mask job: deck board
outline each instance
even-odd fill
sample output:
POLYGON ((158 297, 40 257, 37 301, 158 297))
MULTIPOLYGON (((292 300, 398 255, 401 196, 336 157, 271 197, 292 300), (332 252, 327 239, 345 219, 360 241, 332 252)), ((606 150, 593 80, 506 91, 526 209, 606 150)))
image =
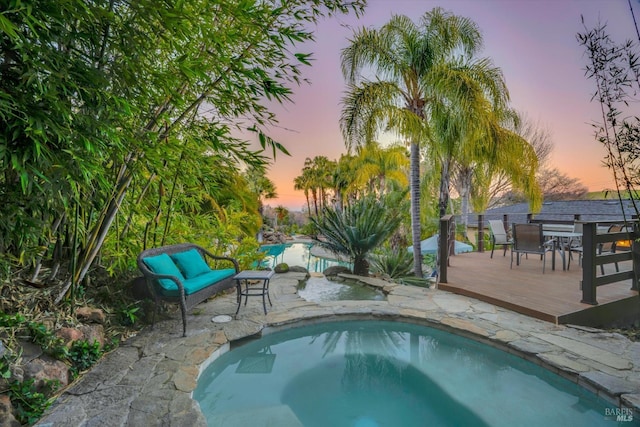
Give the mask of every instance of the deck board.
MULTIPOLYGON (((547 256, 545 274, 542 273, 542 261, 539 256, 530 255, 517 266, 515 261, 510 269, 510 252, 503 256, 502 251, 496 251, 492 259, 489 252, 480 253, 475 252, 456 255, 451 257, 447 275, 448 283, 440 283, 438 288, 472 297, 537 318, 555 323, 564 323, 589 317, 589 313, 601 313, 605 310, 617 312, 620 317, 635 315, 628 312, 630 307, 637 312, 640 302, 637 291, 631 291, 631 280, 598 287, 597 292, 598 306, 581 303, 582 295, 580 288, 582 271, 576 262, 572 261, 570 270, 563 271, 560 257, 556 255, 556 269, 552 270, 551 256, 547 256)), ((607 265, 604 272, 615 272, 614 265, 607 265)), ((631 262, 621 263, 621 270, 629 269, 631 262)), ((598 326, 594 319, 591 326, 598 326)))

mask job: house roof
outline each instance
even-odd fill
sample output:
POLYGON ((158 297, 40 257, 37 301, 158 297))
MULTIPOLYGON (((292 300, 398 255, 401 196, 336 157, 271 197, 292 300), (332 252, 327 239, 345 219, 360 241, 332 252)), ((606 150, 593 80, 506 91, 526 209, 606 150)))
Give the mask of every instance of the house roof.
MULTIPOLYGON (((573 222, 577 214, 581 220, 586 221, 623 221, 625 218, 630 219, 637 213, 633 206, 633 202, 627 199, 622 201, 622 207, 619 200, 611 199, 604 199, 602 200, 575 200, 544 202, 540 213, 533 215, 533 220, 560 221, 573 222)), ((520 203, 487 210, 484 214, 485 221, 491 219, 502 219, 506 213, 509 217, 509 222, 527 222, 527 214, 530 212, 528 203, 520 203)), ((477 225, 477 214, 472 214, 469 218, 469 225, 477 225)))

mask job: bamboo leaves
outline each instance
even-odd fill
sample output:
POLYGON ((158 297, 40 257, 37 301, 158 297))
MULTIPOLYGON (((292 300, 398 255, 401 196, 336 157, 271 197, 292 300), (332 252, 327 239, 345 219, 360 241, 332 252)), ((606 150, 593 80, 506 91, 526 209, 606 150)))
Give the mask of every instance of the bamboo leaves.
MULTIPOLYGON (((215 200, 227 218, 240 218, 234 201, 219 202, 218 197, 239 176, 242 165, 261 166, 270 161, 263 151, 287 153, 287 149, 264 133, 265 126, 276 121, 264 101, 287 102, 293 85, 301 82, 301 67, 309 64, 308 54, 292 52, 293 44, 313 38, 305 25, 331 13, 362 9, 364 3, 324 0, 266 1, 137 1, 29 0, 22 8, 6 9, 0 16, 0 196, 5 202, 0 209, 9 226, 0 225, 0 248, 11 263, 16 259, 27 265, 38 256, 51 259, 53 248, 63 248, 62 260, 69 265, 71 241, 69 236, 79 236, 76 274, 68 279, 60 298, 72 282, 80 283, 104 247, 103 260, 109 261, 109 249, 120 258, 127 248, 132 259, 142 243, 145 224, 158 218, 162 225, 158 242, 171 238, 173 229, 184 230, 190 215, 201 216, 207 200, 215 200), (236 130, 255 129, 263 150, 252 150, 248 142, 238 139, 236 130), (59 225, 66 233, 46 235, 56 218, 79 218, 59 225), (162 187, 170 189, 159 203, 156 198, 162 187)), ((241 218, 245 224, 260 221, 241 218)))

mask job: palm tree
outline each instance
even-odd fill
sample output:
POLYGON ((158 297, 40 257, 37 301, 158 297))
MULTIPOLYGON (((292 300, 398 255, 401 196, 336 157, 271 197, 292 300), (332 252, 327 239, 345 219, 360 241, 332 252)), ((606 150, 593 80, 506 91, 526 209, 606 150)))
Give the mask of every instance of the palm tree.
MULTIPOLYGON (((310 158, 306 158, 304 164, 302 172, 302 180, 308 192, 310 192, 312 197, 314 208, 315 216, 317 217, 319 213, 318 210, 318 204, 317 179, 315 175, 315 170, 313 166, 313 160, 310 158)), ((311 216, 311 209, 309 213, 311 216)))
POLYGON ((276 224, 285 225, 289 217, 290 213, 288 209, 281 205, 279 205, 275 208, 276 218, 276 224))
POLYGON ((311 215, 311 209, 309 197, 309 190, 308 177, 304 173, 299 176, 294 178, 294 190, 302 190, 304 193, 306 201, 308 214, 311 215))
MULTIPOLYGON (((476 59, 462 55, 451 63, 452 67, 444 78, 446 87, 455 88, 454 94, 461 93, 465 96, 451 99, 451 94, 445 92, 442 97, 434 99, 430 121, 433 139, 437 142, 432 145, 441 169, 439 204, 440 216, 444 215, 449 202, 449 191, 451 176, 457 166, 461 183, 461 195, 464 204, 468 199, 471 181, 476 164, 486 164, 489 172, 500 170, 505 171, 518 187, 524 190, 532 205, 532 210, 538 209, 541 202, 540 191, 535 178, 537 167, 537 161, 535 152, 529 143, 518 135, 504 128, 501 124, 518 120, 517 115, 507 108, 509 96, 502 72, 488 59, 476 59)), ((476 175, 476 182, 486 183, 488 188, 488 180, 476 175)))
POLYGON ((350 200, 355 199, 355 194, 357 190, 354 183, 356 179, 357 168, 356 159, 352 154, 342 154, 336 165, 333 176, 334 207, 338 210, 342 210, 343 206, 349 203, 350 200))
POLYGON ((313 199, 315 214, 317 217, 320 210, 324 209, 328 202, 329 195, 329 191, 333 189, 334 174, 337 166, 337 162, 329 160, 326 156, 317 156, 312 159, 306 158, 302 172, 302 176, 298 178, 300 186, 295 189, 304 189, 307 196, 309 191, 313 199))
POLYGON ((328 159, 326 156, 315 156, 312 161, 315 181, 314 182, 318 189, 320 204, 320 208, 323 209, 327 206, 329 196, 328 191, 332 189, 333 185, 332 186, 334 172, 337 166, 336 162, 328 159))
POLYGON ((405 147, 398 146, 394 146, 387 148, 382 148, 376 143, 371 142, 360 148, 356 160, 358 164, 356 171, 356 184, 360 184, 368 187, 369 191, 380 196, 384 196, 392 186, 393 183, 406 188, 408 184, 407 174, 409 165, 409 161, 405 147))
POLYGON ((458 102, 465 105, 464 93, 456 92, 458 88, 447 78, 456 66, 455 57, 462 53, 472 56, 481 46, 482 38, 477 25, 472 21, 436 8, 422 16, 419 26, 406 16, 396 15, 379 30, 363 28, 356 32, 350 45, 342 51, 342 71, 348 83, 348 93, 343 100, 341 126, 348 150, 353 146, 362 145, 373 139, 379 130, 393 129, 410 143, 410 181, 412 241, 414 256, 414 272, 416 276, 422 277, 420 242, 421 237, 420 216, 420 144, 430 141, 430 131, 427 119, 433 114, 433 102, 446 97, 454 105, 458 102), (376 80, 367 80, 361 76, 363 69, 374 70, 376 80))
POLYGON ((263 168, 254 168, 247 169, 246 175, 246 179, 252 192, 258 200, 260 214, 262 215, 264 210, 264 204, 263 199, 272 199, 278 197, 275 184, 266 175, 266 170, 263 168))
POLYGON ((329 208, 324 209, 322 216, 311 219, 317 228, 319 234, 323 236, 325 240, 318 240, 318 244, 335 253, 348 256, 352 260, 354 275, 369 276, 369 265, 366 259, 368 253, 382 244, 387 238, 391 236, 400 224, 401 218, 398 211, 394 209, 389 210, 384 203, 370 196, 358 200, 340 210, 329 208))
MULTIPOLYGON (((538 211, 542 201, 542 193, 537 178, 537 174, 539 162, 535 148, 518 134, 498 125, 494 125, 489 134, 481 134, 477 140, 471 140, 466 150, 456 159, 455 184, 461 199, 461 212, 462 222, 466 229, 470 199, 474 204, 474 208, 479 212, 484 211, 488 205, 488 196, 492 178, 495 174, 500 174, 508 179, 512 187, 522 192, 529 201, 531 211, 538 211)), ((512 114, 511 119, 517 121, 518 117, 512 114)))

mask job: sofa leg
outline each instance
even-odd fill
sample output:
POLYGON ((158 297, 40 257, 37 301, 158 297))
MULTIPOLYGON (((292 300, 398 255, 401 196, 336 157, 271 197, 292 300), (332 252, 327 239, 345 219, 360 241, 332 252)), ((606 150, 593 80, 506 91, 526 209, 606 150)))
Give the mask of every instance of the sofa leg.
POLYGON ((184 301, 181 301, 181 309, 183 328, 183 337, 186 337, 187 320, 186 319, 186 305, 184 301))

